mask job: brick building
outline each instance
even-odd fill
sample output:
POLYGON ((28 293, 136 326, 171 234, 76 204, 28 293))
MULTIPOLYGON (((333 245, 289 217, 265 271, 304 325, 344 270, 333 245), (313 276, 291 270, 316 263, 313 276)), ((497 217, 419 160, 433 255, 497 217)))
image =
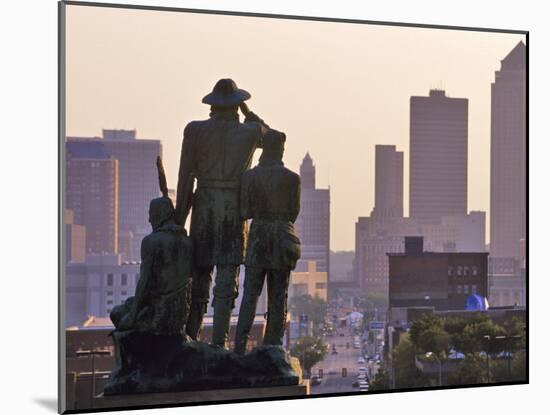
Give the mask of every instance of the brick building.
POLYGON ((488 298, 488 253, 482 252, 424 252, 423 247, 423 237, 405 237, 405 253, 388 253, 389 261, 389 307, 433 307, 437 310, 459 310, 465 308, 467 298, 473 293, 488 298))

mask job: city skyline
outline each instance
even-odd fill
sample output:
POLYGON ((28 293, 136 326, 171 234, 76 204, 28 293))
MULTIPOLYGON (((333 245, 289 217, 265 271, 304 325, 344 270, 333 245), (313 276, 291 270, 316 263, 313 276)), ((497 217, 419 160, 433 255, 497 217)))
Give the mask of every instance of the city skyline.
POLYGON ((183 128, 191 119, 206 119, 209 109, 199 102, 219 77, 231 75, 239 85, 253 93, 249 105, 273 127, 285 131, 287 138, 285 164, 295 172, 307 151, 316 162, 318 187, 331 189, 331 250, 354 250, 354 221, 369 213, 374 205, 374 146, 378 144, 395 145, 405 154, 404 212, 408 217, 409 97, 426 94, 437 85, 451 96, 468 98, 470 104, 468 132, 468 211, 479 210, 489 213, 490 85, 502 60, 524 36, 511 34, 313 22, 296 22, 284 20, 157 12, 153 23, 147 11, 86 8, 86 13, 72 6, 68 11, 67 78, 67 134, 79 136, 98 136, 102 128, 138 129, 140 136, 159 138, 162 142, 169 184, 174 187, 183 128), (230 25, 239 22, 237 41, 227 41, 217 35, 197 42, 201 27, 230 25), (209 68, 210 59, 227 58, 227 67, 223 73, 209 68), (252 47, 269 45, 269 53, 255 53, 253 60, 246 53, 252 47), (223 44, 218 57, 204 51, 216 50, 216 44, 223 44), (186 65, 187 61, 200 62, 196 65, 186 65), (202 46, 202 51, 193 46, 194 42, 202 46), (252 40, 247 33, 258 35, 252 40), (233 59, 237 56, 248 56, 244 59, 233 59), (125 31, 119 28, 124 20, 125 31))

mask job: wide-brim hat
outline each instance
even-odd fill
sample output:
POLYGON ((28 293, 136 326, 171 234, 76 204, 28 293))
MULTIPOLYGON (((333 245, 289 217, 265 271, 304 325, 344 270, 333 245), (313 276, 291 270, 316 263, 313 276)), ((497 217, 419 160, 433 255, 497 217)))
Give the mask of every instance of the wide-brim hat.
POLYGON ((202 103, 219 107, 229 107, 236 106, 252 97, 247 91, 238 88, 235 82, 231 79, 220 79, 215 85, 211 93, 208 94, 202 99, 202 103))

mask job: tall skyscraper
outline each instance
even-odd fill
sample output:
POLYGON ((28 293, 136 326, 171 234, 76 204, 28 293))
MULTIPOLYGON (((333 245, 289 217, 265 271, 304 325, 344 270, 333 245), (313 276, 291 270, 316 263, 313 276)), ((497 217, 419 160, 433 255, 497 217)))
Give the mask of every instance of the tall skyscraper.
POLYGON ((355 240, 356 244, 354 264, 354 272, 358 287, 368 295, 387 296, 388 288, 388 252, 401 252, 403 248, 403 236, 418 234, 418 228, 415 222, 403 216, 403 152, 397 151, 395 146, 389 145, 375 145, 375 205, 369 217, 359 217, 356 223, 355 232, 355 240))
POLYGON ((372 213, 373 216, 380 216, 403 217, 403 152, 396 151, 396 146, 392 145, 376 145, 375 150, 375 206, 372 213))
POLYGON ((308 152, 304 158, 300 168, 301 184, 301 202, 300 213, 296 222, 296 229, 302 244, 302 256, 297 267, 297 271, 304 271, 307 267, 307 261, 316 261, 316 267, 317 271, 329 273, 330 237, 330 189, 319 189, 315 187, 315 167, 308 152))
POLYGON ((467 160, 468 138, 468 100, 463 98, 450 98, 441 90, 430 90, 428 97, 414 96, 410 98, 410 217, 421 223, 438 223, 442 216, 463 215, 467 214, 467 160))
POLYGON ((119 242, 120 252, 124 260, 140 260, 140 246, 142 238, 150 232, 151 228, 148 222, 148 208, 150 200, 160 195, 156 165, 156 157, 162 154, 162 146, 160 140, 142 139, 136 139, 136 130, 112 130, 104 129, 101 137, 86 138, 82 137, 69 137, 69 140, 78 141, 94 141, 102 143, 110 155, 118 161, 119 193, 118 197, 119 205, 119 242))
POLYGON ((491 86, 491 196, 490 205, 491 213, 490 246, 491 256, 497 258, 514 258, 519 260, 521 255, 521 246, 520 241, 526 237, 526 84, 526 48, 524 43, 520 42, 514 48, 501 62, 501 69, 495 73, 495 81, 491 86))
POLYGON ((86 252, 91 253, 118 253, 118 161, 111 156, 101 141, 76 141, 68 140, 66 144, 67 152, 66 167, 66 208, 72 210, 74 223, 85 226, 86 252))
POLYGON ((314 164, 313 166, 313 161, 308 151, 306 154, 300 167, 301 185, 302 189, 315 189, 316 180, 316 172, 314 164))
POLYGON ((403 217, 403 153, 396 151, 395 146, 376 145, 375 168, 375 205, 369 217, 358 217, 355 229, 355 239, 356 243, 354 265, 354 273, 358 287, 364 294, 387 298, 389 283, 389 264, 387 254, 391 253, 402 252, 404 248, 403 242, 405 236, 423 236, 427 250, 435 252, 483 252, 485 243, 485 212, 471 212, 467 214, 442 215, 435 217, 430 221, 423 221, 413 218, 403 217))

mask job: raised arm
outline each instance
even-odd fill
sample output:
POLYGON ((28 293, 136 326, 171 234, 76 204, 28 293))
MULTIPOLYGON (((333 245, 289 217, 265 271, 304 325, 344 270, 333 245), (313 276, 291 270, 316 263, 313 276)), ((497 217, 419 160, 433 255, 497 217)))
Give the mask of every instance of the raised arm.
POLYGON ((194 183, 193 168, 194 170, 194 158, 192 142, 193 141, 192 128, 192 122, 185 127, 181 151, 177 190, 177 197, 175 211, 175 220, 179 225, 184 226, 188 215, 191 208, 194 183))
MULTIPOLYGON (((244 101, 238 106, 245 117, 244 123, 248 123, 253 122, 260 124, 261 133, 261 137, 263 137, 270 127, 256 114, 249 109, 248 105, 244 101)), ((259 144, 258 142, 258 147, 262 148, 262 142, 261 138, 259 144)))

